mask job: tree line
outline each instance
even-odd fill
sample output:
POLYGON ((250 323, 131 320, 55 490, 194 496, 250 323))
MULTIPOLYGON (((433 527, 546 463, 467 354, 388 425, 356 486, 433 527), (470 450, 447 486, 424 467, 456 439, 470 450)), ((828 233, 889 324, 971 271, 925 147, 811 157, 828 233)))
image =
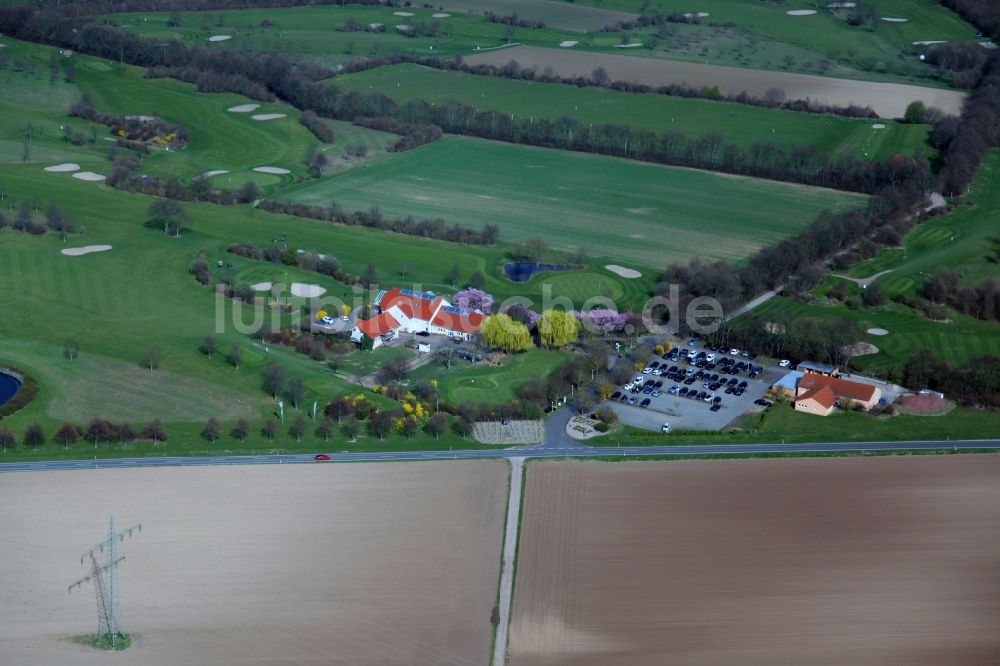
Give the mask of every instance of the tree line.
POLYGON ((962 365, 954 365, 944 361, 931 350, 924 349, 914 355, 904 366, 903 379, 906 385, 915 388, 927 388, 941 392, 965 406, 996 409, 1000 408, 1000 357, 993 355, 986 355, 970 359, 962 365))
POLYGON ((1000 321, 1000 283, 990 277, 979 284, 962 284, 957 273, 948 268, 938 271, 926 280, 921 289, 923 296, 933 303, 952 307, 957 311, 984 321, 1000 321))
POLYGON ((488 224, 478 231, 464 227, 456 223, 450 225, 442 218, 418 220, 412 216, 397 218, 386 217, 377 207, 364 211, 347 212, 335 203, 328 207, 268 200, 258 203, 259 208, 273 213, 290 215, 350 226, 359 226, 384 230, 402 234, 472 245, 493 245, 498 242, 500 235, 500 228, 494 224, 488 224))

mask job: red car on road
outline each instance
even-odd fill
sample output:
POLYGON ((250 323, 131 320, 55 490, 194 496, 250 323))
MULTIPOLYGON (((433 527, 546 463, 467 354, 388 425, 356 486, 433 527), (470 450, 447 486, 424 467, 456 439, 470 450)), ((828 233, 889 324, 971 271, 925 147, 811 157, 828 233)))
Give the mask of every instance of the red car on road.
POLYGON ((330 456, 326 454, 318 454, 314 456, 314 460, 319 461, 327 461, 331 460, 330 456))

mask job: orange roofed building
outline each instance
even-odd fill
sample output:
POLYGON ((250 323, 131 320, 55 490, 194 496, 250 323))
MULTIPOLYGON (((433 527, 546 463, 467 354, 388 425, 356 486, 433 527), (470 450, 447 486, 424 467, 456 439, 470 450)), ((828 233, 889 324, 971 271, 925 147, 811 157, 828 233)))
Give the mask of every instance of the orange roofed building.
POLYGON ((877 405, 881 397, 881 392, 879 388, 870 384, 852 381, 830 376, 812 373, 806 373, 798 382, 794 405, 794 410, 813 414, 830 415, 839 400, 846 400, 853 407, 857 406, 867 411, 877 405))
POLYGON ((466 310, 452 306, 446 299, 433 293, 396 288, 378 293, 374 302, 375 316, 365 320, 358 320, 355 328, 352 332, 352 340, 364 344, 368 341, 374 349, 395 337, 398 332, 439 334, 466 340, 478 333, 486 315, 478 310, 466 310))

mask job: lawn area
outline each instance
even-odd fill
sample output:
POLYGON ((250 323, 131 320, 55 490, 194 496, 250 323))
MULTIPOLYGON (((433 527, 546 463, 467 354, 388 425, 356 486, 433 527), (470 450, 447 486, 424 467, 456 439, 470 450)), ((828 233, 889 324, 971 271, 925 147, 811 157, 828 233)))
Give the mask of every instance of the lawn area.
POLYGON ((437 217, 475 228, 491 223, 500 225, 503 240, 510 242, 541 236, 551 247, 568 251, 583 246, 588 252, 644 267, 662 267, 667 261, 693 258, 741 260, 758 248, 794 234, 823 209, 842 209, 864 204, 864 197, 836 191, 650 164, 603 156, 505 144, 451 135, 428 146, 385 158, 369 166, 292 188, 283 195, 295 202, 326 205, 333 199, 349 210, 378 206, 385 214, 437 217))
MULTIPOLYGON (((852 267, 847 273, 854 277, 866 277, 888 270, 892 271, 876 280, 891 295, 917 296, 925 279, 938 270, 947 267, 957 272, 964 281, 977 284, 987 278, 1000 278, 1000 266, 997 255, 1000 241, 1000 150, 993 150, 983 165, 968 197, 975 205, 962 207, 950 214, 936 216, 916 227, 907 234, 901 248, 888 248, 871 260, 852 267)), ((879 372, 901 366, 916 352, 924 348, 931 349, 950 362, 959 363, 983 354, 1000 354, 1000 326, 953 312, 947 322, 932 321, 897 303, 891 303, 884 308, 852 310, 843 305, 811 305, 778 296, 754 311, 766 321, 787 321, 800 317, 840 317, 859 322, 863 328, 884 328, 890 333, 882 336, 866 335, 865 340, 877 346, 881 353, 869 356, 856 357, 853 362, 864 369, 879 372)), ((831 276, 812 293, 822 293, 843 279, 831 276)), ((852 292, 861 293, 855 284, 847 283, 852 292)))
POLYGON ((444 57, 500 47, 510 42, 555 45, 578 36, 565 30, 517 28, 510 32, 505 25, 487 22, 481 17, 457 12, 446 17, 433 17, 439 10, 413 6, 391 8, 353 5, 344 7, 330 6, 255 9, 212 12, 181 12, 181 26, 167 26, 168 13, 116 14, 107 18, 118 25, 139 35, 158 38, 174 38, 188 43, 247 51, 284 53, 298 60, 332 66, 349 58, 400 53, 444 57), (378 23, 385 25, 385 32, 340 31, 336 28, 352 19, 363 26, 378 23), (412 35, 404 34, 397 25, 411 25, 416 29, 412 35), (229 40, 209 42, 211 36, 231 36, 229 40), (274 23, 269 27, 261 25, 264 20, 274 23))
POLYGON ((939 416, 920 416, 900 415, 889 417, 876 417, 856 412, 838 412, 828 417, 823 417, 794 411, 788 402, 779 402, 762 416, 748 417, 742 428, 731 432, 709 434, 679 433, 668 435, 627 427, 606 436, 587 442, 593 445, 624 445, 655 446, 700 443, 769 443, 887 441, 910 440, 982 439, 996 436, 1000 429, 1000 413, 956 407, 946 414, 939 416))
POLYGON ((834 156, 849 156, 857 158, 885 159, 897 154, 927 154, 929 126, 884 122, 885 129, 872 129, 873 121, 777 110, 737 104, 659 95, 633 94, 601 89, 496 78, 446 71, 406 63, 338 76, 330 82, 345 91, 381 92, 401 104, 416 99, 438 102, 453 100, 484 110, 492 110, 524 117, 546 118, 573 117, 583 125, 613 123, 660 132, 678 131, 694 137, 720 131, 727 141, 749 149, 755 142, 768 141, 784 147, 813 146, 834 156))
MULTIPOLYGON (((643 41, 665 57, 767 69, 788 69, 792 71, 817 71, 822 60, 839 63, 830 73, 834 75, 877 80, 908 79, 929 74, 930 68, 919 64, 913 56, 901 59, 900 54, 911 54, 915 41, 934 40, 958 42, 975 40, 977 31, 956 14, 932 0, 880 0, 874 4, 878 18, 872 26, 851 27, 846 20, 848 12, 828 9, 827 4, 800 0, 777 3, 736 0, 713 0, 710 5, 695 7, 685 0, 658 0, 649 6, 666 13, 700 11, 710 13, 703 22, 735 22, 734 28, 678 25, 667 38, 642 37, 643 41), (792 16, 786 13, 795 10, 815 10, 814 15, 792 16), (906 22, 889 22, 881 18, 905 18, 906 22), (791 65, 784 60, 786 56, 792 58, 791 65)), ((585 4, 610 9, 643 12, 644 0, 580 0, 585 4)), ((645 49, 625 49, 636 55, 645 49)))
POLYGON ((443 399, 454 405, 508 402, 514 398, 516 389, 523 384, 546 376, 561 363, 571 356, 566 352, 547 350, 533 350, 528 352, 505 357, 501 366, 491 365, 481 362, 474 365, 462 360, 454 361, 450 370, 441 364, 433 362, 417 369, 410 377, 410 381, 421 379, 436 379, 439 383, 439 390, 443 399))

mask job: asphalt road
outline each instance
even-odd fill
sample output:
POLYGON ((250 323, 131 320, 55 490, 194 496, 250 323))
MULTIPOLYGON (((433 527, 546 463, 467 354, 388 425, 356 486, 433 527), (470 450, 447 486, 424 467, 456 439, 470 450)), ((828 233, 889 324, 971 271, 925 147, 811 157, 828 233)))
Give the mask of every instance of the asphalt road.
MULTIPOLYGON (((785 444, 781 443, 684 445, 652 447, 621 446, 617 447, 593 447, 562 441, 547 444, 499 449, 471 450, 343 453, 329 453, 333 462, 368 462, 508 458, 548 458, 614 456, 676 456, 721 454, 794 453, 881 451, 1000 448, 1000 439, 977 440, 897 441, 892 442, 806 443, 785 444)), ((313 454, 280 454, 274 455, 113 458, 103 459, 18 462, 0 464, 0 472, 14 472, 77 469, 260 464, 289 464, 313 462, 313 454)))

